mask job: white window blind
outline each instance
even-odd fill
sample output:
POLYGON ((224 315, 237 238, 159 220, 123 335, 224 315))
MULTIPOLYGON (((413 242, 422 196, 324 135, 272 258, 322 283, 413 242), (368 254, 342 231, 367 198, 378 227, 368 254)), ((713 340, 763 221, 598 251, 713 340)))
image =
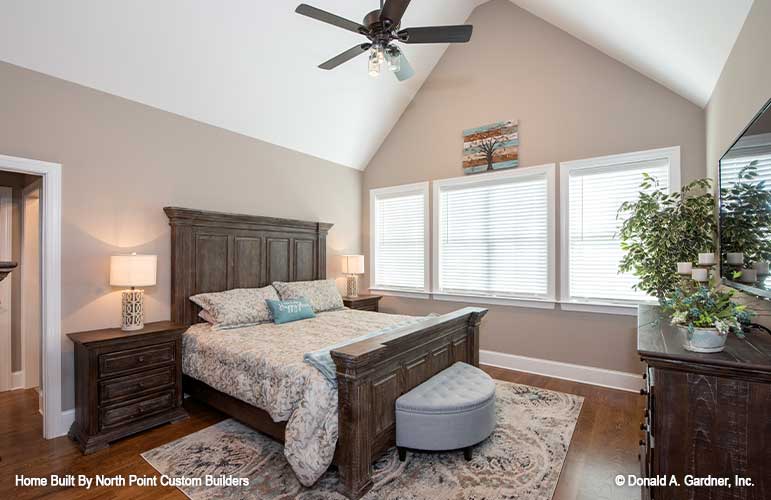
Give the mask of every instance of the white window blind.
POLYGON ((501 175, 454 179, 436 182, 435 201, 437 205, 437 235, 436 292, 444 294, 531 299, 553 299, 552 260, 553 251, 552 216, 553 176, 553 167, 539 168, 533 167, 501 175))
POLYGON ((373 282, 370 288, 412 291, 427 291, 426 235, 427 225, 428 183, 375 190, 371 190, 372 230, 372 272, 373 282))
POLYGON ((723 158, 720 163, 720 175, 721 189, 729 189, 737 182, 740 171, 751 163, 756 162, 755 166, 757 177, 745 182, 756 183, 760 181, 766 181, 767 185, 771 186, 771 155, 770 148, 766 146, 766 153, 752 153, 744 155, 736 154, 723 158))
POLYGON ((659 157, 651 160, 630 161, 593 167, 590 161, 576 169, 565 163, 560 173, 567 176, 567 212, 567 283, 562 283, 564 297, 566 287, 568 291, 567 301, 580 302, 637 302, 651 300, 647 293, 632 289, 638 280, 632 273, 618 274, 618 267, 623 255, 618 234, 622 221, 617 218, 618 210, 624 202, 637 200, 644 172, 658 179, 660 189, 669 190, 670 158, 659 157))

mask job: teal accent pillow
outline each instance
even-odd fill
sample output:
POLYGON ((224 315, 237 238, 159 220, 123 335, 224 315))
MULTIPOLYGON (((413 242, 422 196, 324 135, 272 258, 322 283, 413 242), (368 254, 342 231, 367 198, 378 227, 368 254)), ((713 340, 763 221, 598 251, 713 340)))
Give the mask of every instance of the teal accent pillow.
POLYGON ((266 300, 268 306, 271 311, 275 324, 280 324, 316 317, 313 308, 306 298, 299 298, 288 300, 266 300))

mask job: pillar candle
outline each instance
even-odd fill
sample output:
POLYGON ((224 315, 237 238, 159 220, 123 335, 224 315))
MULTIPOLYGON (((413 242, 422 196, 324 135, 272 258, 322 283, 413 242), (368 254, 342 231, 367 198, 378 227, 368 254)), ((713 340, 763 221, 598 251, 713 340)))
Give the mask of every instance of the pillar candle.
POLYGON ((760 276, 765 276, 769 274, 769 263, 764 261, 762 261, 754 263, 753 268, 757 271, 757 275, 760 276))
POLYGON ((707 282, 709 278, 708 277, 708 269, 700 268, 693 268, 692 271, 691 276, 694 281, 701 282, 707 282))
POLYGON ((677 265, 677 270, 678 274, 685 275, 690 275, 692 271, 692 263, 690 262, 678 262, 677 265))

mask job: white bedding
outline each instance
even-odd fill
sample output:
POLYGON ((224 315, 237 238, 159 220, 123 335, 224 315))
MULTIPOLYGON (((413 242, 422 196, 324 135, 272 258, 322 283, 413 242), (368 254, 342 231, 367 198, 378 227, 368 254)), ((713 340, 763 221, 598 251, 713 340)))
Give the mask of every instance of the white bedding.
POLYGON ((409 319, 409 316, 395 315, 347 309, 319 313, 315 318, 278 325, 271 323, 223 331, 214 331, 206 322, 191 326, 183 336, 183 351, 182 364, 184 373, 220 391, 268 412, 275 422, 286 421, 285 455, 303 486, 310 486, 324 473, 331 463, 338 436, 337 389, 317 370, 303 361, 304 354, 324 348, 409 319))

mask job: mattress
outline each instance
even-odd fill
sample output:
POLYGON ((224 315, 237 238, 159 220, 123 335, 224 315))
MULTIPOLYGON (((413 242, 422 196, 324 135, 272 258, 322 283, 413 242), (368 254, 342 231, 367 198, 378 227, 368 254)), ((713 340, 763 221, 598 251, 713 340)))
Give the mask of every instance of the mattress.
POLYGON ((182 368, 185 374, 206 384, 219 391, 266 411, 275 422, 286 421, 285 455, 301 483, 309 487, 321 476, 331 463, 338 435, 337 388, 318 371, 303 361, 304 354, 322 349, 410 319, 412 317, 348 309, 343 309, 318 314, 315 318, 279 325, 272 323, 215 332, 206 322, 191 326, 183 336, 182 368))

